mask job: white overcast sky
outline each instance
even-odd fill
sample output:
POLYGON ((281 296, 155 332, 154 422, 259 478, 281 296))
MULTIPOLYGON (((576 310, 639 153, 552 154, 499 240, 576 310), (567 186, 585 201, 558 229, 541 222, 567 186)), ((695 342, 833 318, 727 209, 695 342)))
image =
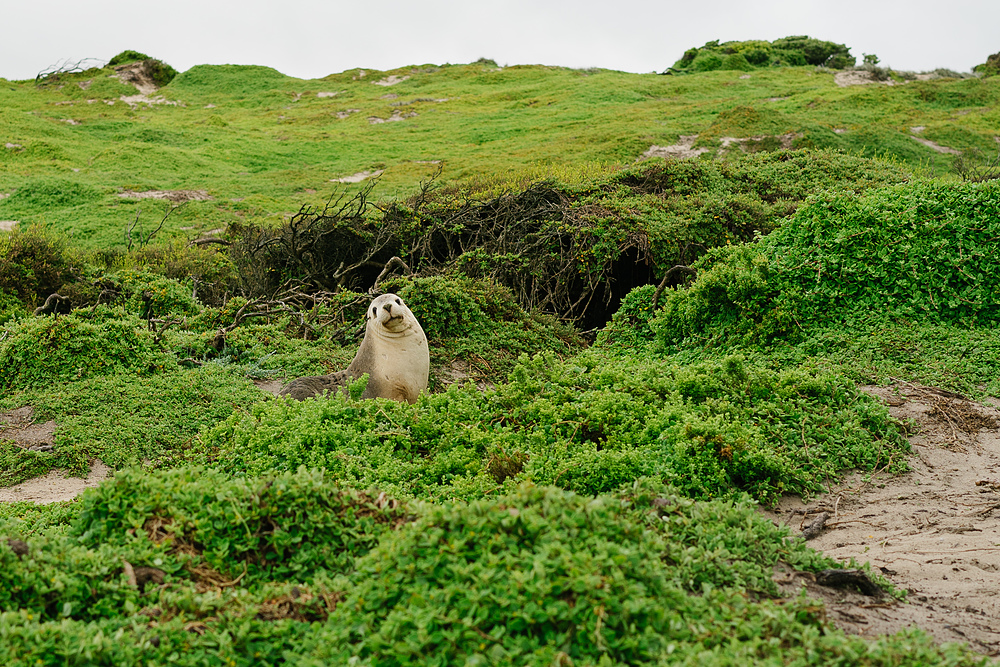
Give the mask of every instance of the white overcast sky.
POLYGON ((897 69, 922 71, 941 67, 964 72, 1000 50, 1000 0, 644 0, 353 0, 162 0, 0 0, 0 77, 11 80, 33 78, 40 71, 60 61, 87 58, 107 59, 128 48, 162 59, 181 72, 197 64, 250 64, 270 66, 292 77, 315 78, 357 67, 386 70, 416 64, 466 63, 486 56, 502 65, 535 64, 604 68, 635 72, 662 71, 688 48, 713 40, 772 39, 801 34, 848 45, 860 64, 862 53, 875 53, 884 64, 897 69))

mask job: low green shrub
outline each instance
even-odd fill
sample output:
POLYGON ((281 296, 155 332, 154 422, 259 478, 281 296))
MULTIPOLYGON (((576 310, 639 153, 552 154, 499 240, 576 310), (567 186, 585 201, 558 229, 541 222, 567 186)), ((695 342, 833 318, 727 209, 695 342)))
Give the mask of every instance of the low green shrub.
MULTIPOLYGON (((28 405, 35 407, 36 419, 56 421, 55 454, 36 455, 39 463, 45 462, 48 467, 67 466, 80 475, 88 470, 87 461, 96 458, 115 468, 155 461, 157 466, 182 461, 187 456, 186 447, 201 430, 267 397, 239 372, 217 364, 210 364, 194 369, 183 369, 171 364, 161 372, 146 375, 127 372, 111 372, 75 382, 44 384, 8 397, 0 405, 12 408, 28 405)), ((26 452, 19 455, 23 458, 35 453, 26 452)))
POLYGON ((201 449, 225 472, 258 476, 270 470, 295 470, 298 466, 325 467, 335 476, 361 488, 376 486, 403 497, 477 497, 525 479, 591 494, 606 493, 641 476, 652 475, 668 480, 693 498, 724 497, 743 490, 764 501, 787 492, 809 493, 820 489, 824 479, 846 468, 902 467, 907 446, 882 407, 837 375, 811 367, 777 372, 738 358, 683 366, 656 360, 605 359, 589 352, 560 362, 550 355, 523 357, 507 382, 486 393, 454 386, 444 393, 422 396, 415 407, 382 400, 352 401, 341 395, 301 402, 268 401, 236 414, 202 434, 201 449), (499 455, 520 462, 506 473, 497 475, 499 455))
POLYGON ((202 565, 233 579, 246 571, 246 582, 282 580, 310 581, 318 571, 343 572, 353 569, 353 559, 373 547, 381 533, 407 522, 407 507, 387 496, 337 488, 323 472, 302 470, 254 479, 232 479, 215 472, 194 468, 181 468, 152 474, 133 469, 119 471, 113 479, 85 495, 70 533, 91 548, 107 544, 128 547, 137 539, 159 544, 177 563, 163 568, 177 572, 182 564, 198 576, 196 567, 202 565))
POLYGON ((68 382, 111 372, 130 372, 136 374, 146 374, 160 370, 172 363, 154 347, 151 336, 135 318, 109 317, 95 323, 71 314, 63 316, 38 316, 7 324, 5 328, 6 335, 0 343, 0 391, 8 392, 31 387, 40 387, 59 382, 68 382))
POLYGON ((699 278, 690 288, 667 291, 663 311, 650 323, 662 343, 669 346, 685 340, 767 340, 797 336, 804 327, 859 318, 919 318, 927 323, 957 323, 989 327, 1000 315, 1000 276, 990 259, 1000 248, 1000 185, 989 182, 978 184, 951 184, 929 182, 877 190, 861 196, 828 192, 815 197, 778 230, 753 244, 713 251, 698 263, 699 278))
POLYGON ((671 69, 681 72, 700 72, 718 69, 751 70, 757 67, 780 67, 813 65, 841 69, 854 66, 856 61, 847 46, 804 36, 791 36, 769 42, 760 40, 720 42, 716 40, 707 43, 701 47, 688 49, 671 69))
MULTIPOLYGON (((804 597, 774 602, 773 566, 780 562, 808 571, 838 566, 759 514, 750 500, 695 502, 677 496, 664 485, 643 479, 611 496, 591 498, 548 487, 522 486, 501 497, 469 503, 419 504, 415 521, 385 497, 335 489, 322 474, 304 471, 253 482, 226 480, 202 469, 149 473, 130 470, 85 496, 71 534, 49 532, 27 537, 28 553, 20 558, 0 545, 0 661, 14 666, 58 665, 73 661, 104 665, 221 663, 235 666, 289 661, 298 664, 548 664, 573 660, 575 664, 847 664, 863 653, 868 665, 972 665, 980 662, 956 645, 941 650, 919 632, 871 641, 846 636, 826 623, 820 606, 804 597), (222 591, 196 592, 212 557, 254 563, 254 555, 280 549, 280 544, 301 561, 323 562, 317 553, 340 551, 335 578, 320 569, 309 582, 310 569, 248 569, 222 591), (123 560, 138 566, 148 560, 165 570, 165 585, 130 585, 123 560), (284 540, 287 521, 314 528, 301 534, 297 549, 284 540), (188 544, 183 568, 173 553, 181 542, 188 544), (265 577, 294 577, 279 583, 265 577), (146 535, 164 538, 157 546, 146 535)), ((0 538, 18 535, 2 524, 0 538)))
POLYGON ((144 61, 150 59, 148 55, 132 50, 126 50, 117 54, 108 61, 107 66, 109 67, 113 67, 117 65, 126 64, 130 62, 144 61))
POLYGON ((22 311, 12 299, 13 296, 24 305, 32 308, 43 303, 48 296, 59 291, 64 284, 77 278, 77 269, 68 255, 65 240, 49 233, 37 225, 33 225, 22 231, 19 227, 8 235, 0 236, 0 256, 3 260, 0 264, 0 322, 4 312, 22 311))

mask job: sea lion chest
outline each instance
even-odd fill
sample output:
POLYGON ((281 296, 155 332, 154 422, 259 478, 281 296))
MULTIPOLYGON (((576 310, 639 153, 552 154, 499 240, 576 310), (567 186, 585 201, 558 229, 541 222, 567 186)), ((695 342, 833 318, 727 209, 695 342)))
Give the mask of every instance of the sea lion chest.
POLYGON ((429 353, 426 337, 416 322, 413 326, 402 332, 390 332, 377 325, 370 325, 364 341, 347 373, 352 377, 359 377, 365 373, 369 373, 369 382, 361 398, 381 397, 414 403, 420 392, 426 389, 429 375, 429 353))

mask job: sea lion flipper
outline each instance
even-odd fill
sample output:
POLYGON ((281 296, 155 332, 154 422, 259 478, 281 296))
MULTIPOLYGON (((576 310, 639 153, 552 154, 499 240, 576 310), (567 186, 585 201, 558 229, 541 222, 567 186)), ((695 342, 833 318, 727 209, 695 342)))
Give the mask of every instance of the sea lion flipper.
POLYGON ((347 386, 348 382, 347 371, 339 371, 332 374, 317 376, 307 376, 294 379, 281 389, 277 396, 288 396, 299 401, 322 394, 324 390, 332 393, 347 386))

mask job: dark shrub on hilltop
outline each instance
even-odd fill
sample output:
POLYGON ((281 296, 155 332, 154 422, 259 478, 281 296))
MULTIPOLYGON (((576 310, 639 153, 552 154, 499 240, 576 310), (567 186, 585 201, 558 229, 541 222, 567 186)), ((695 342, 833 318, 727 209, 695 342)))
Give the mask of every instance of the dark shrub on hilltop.
POLYGON ((1000 52, 990 55, 986 62, 975 67, 973 71, 981 73, 985 77, 994 76, 1000 73, 1000 52))
POLYGON ((791 36, 770 42, 759 40, 720 42, 716 40, 707 43, 703 46, 689 49, 670 69, 683 72, 699 72, 717 70, 746 70, 758 67, 773 67, 821 65, 839 69, 853 66, 857 60, 850 54, 850 48, 844 45, 803 36, 791 36))

